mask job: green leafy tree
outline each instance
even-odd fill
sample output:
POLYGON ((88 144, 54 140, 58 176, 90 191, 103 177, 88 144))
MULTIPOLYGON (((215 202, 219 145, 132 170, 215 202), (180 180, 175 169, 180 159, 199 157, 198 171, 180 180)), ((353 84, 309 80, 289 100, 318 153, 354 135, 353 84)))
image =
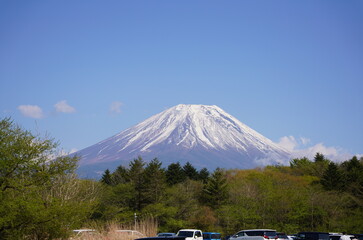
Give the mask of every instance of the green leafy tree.
POLYGON ((313 171, 313 175, 318 177, 321 178, 328 167, 330 160, 326 158, 325 157, 324 155, 318 152, 315 156, 314 158, 313 171))
POLYGON ((103 189, 100 195, 100 202, 95 210, 92 215, 91 219, 93 220, 112 221, 116 221, 122 223, 127 223, 133 220, 134 209, 135 203, 135 191, 134 186, 130 183, 121 183, 116 185, 111 186, 107 185, 103 185, 103 189))
POLYGON ((305 157, 301 158, 296 158, 290 161, 290 167, 293 173, 297 175, 308 175, 315 176, 321 178, 323 174, 328 166, 330 162, 329 160, 325 158, 323 154, 317 153, 315 156, 314 161, 310 161, 309 159, 305 157))
POLYGON ((70 157, 66 156, 56 157, 57 153, 56 149, 57 145, 53 140, 40 138, 14 124, 10 118, 6 118, 0 121, 0 239, 21 239, 27 237, 31 237, 35 239, 43 239, 62 238, 67 236, 72 228, 80 225, 90 212, 94 197, 93 193, 87 192, 88 190, 82 187, 83 183, 75 178, 74 172, 77 165, 78 157, 70 157))
POLYGON ((294 172, 297 175, 309 175, 312 173, 313 163, 312 161, 305 157, 301 158, 296 158, 291 160, 290 163, 290 167, 294 172))
POLYGON ((166 193, 168 197, 165 200, 165 204, 168 208, 175 209, 174 216, 172 216, 172 221, 168 224, 170 228, 169 229, 173 231, 176 231, 181 228, 189 227, 191 228, 193 226, 192 221, 196 216, 199 213, 200 207, 198 200, 198 196, 200 196, 202 189, 202 183, 188 179, 183 182, 175 185, 174 185, 167 189, 166 193))

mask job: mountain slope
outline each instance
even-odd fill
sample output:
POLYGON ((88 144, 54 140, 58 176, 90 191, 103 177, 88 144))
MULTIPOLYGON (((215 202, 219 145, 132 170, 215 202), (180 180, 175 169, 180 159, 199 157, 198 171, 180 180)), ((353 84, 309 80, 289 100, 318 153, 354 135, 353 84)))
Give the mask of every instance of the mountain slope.
POLYGON ((274 163, 284 160, 289 157, 289 153, 285 150, 225 112, 217 106, 195 105, 178 105, 151 117, 144 121, 116 135, 76 153, 82 157, 81 166, 96 166, 113 168, 119 165, 127 165, 129 161, 141 155, 146 161, 156 157, 165 164, 178 161, 184 163, 188 161, 197 167, 206 167, 212 169, 217 167, 230 168, 249 168, 261 165, 265 162, 274 163))

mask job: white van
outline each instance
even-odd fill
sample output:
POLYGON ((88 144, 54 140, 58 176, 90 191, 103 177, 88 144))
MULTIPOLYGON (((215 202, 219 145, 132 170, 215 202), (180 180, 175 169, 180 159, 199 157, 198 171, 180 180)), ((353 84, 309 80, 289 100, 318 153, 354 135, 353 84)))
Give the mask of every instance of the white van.
POLYGON ((192 229, 182 229, 178 231, 177 236, 181 236, 185 237, 185 240, 203 240, 202 230, 192 229))

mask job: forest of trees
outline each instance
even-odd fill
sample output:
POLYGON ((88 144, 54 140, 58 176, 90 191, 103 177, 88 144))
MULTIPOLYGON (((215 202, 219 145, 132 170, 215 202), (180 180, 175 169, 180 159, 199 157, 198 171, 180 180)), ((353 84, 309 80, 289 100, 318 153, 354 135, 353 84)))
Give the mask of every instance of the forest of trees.
POLYGON ((147 162, 141 157, 132 160, 128 166, 119 166, 114 171, 106 170, 100 180, 79 179, 75 173, 77 166, 77 157, 58 156, 56 150, 58 145, 51 139, 44 139, 20 128, 7 118, 0 121, 0 239, 20 239, 31 236, 35 239, 67 238, 73 229, 111 222, 122 223, 132 223, 136 214, 139 220, 151 217, 157 221, 160 232, 175 232, 181 228, 198 228, 204 231, 217 231, 225 235, 230 235, 242 229, 257 228, 270 228, 289 233, 295 233, 299 231, 322 231, 358 233, 363 232, 363 158, 352 157, 341 163, 333 162, 318 152, 313 159, 303 158, 292 159, 289 166, 269 166, 262 168, 245 170, 239 169, 228 170, 220 168, 210 171, 205 168, 198 170, 190 162, 183 165, 177 162, 164 167, 157 158, 147 162))
POLYGON ((128 168, 120 166, 113 172, 106 170, 101 180, 104 186, 104 194, 92 219, 102 220, 131 221, 135 211, 141 216, 151 216, 157 218, 161 231, 176 231, 181 228, 197 228, 207 231, 219 231, 226 235, 232 234, 241 229, 256 228, 271 228, 290 233, 301 231, 362 232, 363 221, 363 158, 359 159, 355 157, 339 164, 326 159, 323 154, 317 153, 314 159, 310 160, 306 158, 294 159, 290 162, 290 166, 268 166, 264 168, 245 170, 237 169, 231 170, 217 169, 211 173, 205 168, 198 170, 189 163, 182 166, 178 163, 172 163, 166 168, 162 168, 162 163, 156 158, 146 164, 141 157, 132 160, 128 168))

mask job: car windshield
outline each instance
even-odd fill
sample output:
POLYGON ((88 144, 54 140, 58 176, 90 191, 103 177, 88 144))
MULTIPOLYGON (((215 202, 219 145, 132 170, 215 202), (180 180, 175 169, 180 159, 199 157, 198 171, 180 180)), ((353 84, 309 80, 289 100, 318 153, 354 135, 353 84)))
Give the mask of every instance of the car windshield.
POLYGON ((324 234, 319 234, 319 240, 329 240, 329 234, 325 234, 323 233, 324 234))
POLYGON ((178 236, 189 237, 193 237, 193 231, 179 231, 178 234, 178 236))
POLYGON ((280 238, 287 239, 288 238, 286 234, 284 233, 277 233, 277 236, 280 238))
POLYGON ((221 235, 219 234, 212 234, 211 237, 211 239, 221 239, 221 235))
POLYGON ((298 236, 300 239, 309 240, 329 240, 330 238, 329 239, 329 234, 327 233, 319 233, 309 232, 305 232, 307 233, 302 233, 298 234, 298 236))

